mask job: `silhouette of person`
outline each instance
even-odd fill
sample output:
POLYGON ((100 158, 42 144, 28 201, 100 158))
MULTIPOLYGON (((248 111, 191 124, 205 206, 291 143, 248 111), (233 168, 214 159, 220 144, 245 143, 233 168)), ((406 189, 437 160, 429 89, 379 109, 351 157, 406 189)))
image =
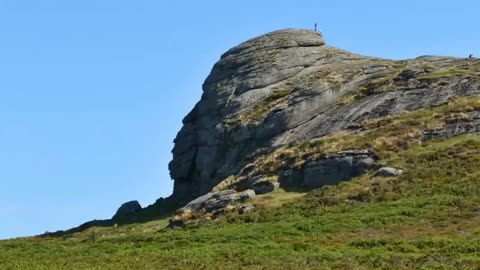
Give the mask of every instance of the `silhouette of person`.
POLYGON ((317 23, 315 23, 314 27, 314 31, 317 31, 317 23))
POLYGON ((473 54, 470 54, 468 58, 472 59, 473 58, 473 54))

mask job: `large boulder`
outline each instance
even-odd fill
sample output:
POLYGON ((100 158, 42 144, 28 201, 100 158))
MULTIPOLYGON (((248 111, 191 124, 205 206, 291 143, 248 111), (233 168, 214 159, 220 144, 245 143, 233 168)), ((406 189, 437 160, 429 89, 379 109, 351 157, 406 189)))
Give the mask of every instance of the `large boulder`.
POLYGON ((141 210, 142 208, 139 202, 135 200, 124 203, 124 204, 121 205, 112 218, 114 220, 115 220, 127 217, 141 210))
POLYGON ((255 197, 255 192, 252 190, 247 190, 242 192, 238 192, 234 190, 224 190, 226 191, 212 192, 208 193, 195 199, 190 202, 185 206, 177 211, 175 220, 184 220, 195 219, 200 217, 206 214, 214 214, 217 212, 221 212, 235 207, 239 203, 255 197))
POLYGON ((362 174, 374 165, 375 159, 375 154, 368 150, 364 150, 358 151, 352 150, 350 151, 343 151, 335 154, 307 164, 304 170, 304 186, 308 188, 317 188, 326 185, 334 185, 341 181, 349 180, 362 174))

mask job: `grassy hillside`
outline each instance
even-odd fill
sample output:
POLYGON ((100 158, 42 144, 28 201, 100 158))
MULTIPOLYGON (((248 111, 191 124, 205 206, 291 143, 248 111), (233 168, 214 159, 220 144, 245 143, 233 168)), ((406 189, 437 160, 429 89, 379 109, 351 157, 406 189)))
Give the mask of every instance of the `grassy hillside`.
MULTIPOLYGON (((292 153, 304 159, 319 153, 346 148, 361 148, 368 144, 378 152, 383 162, 405 169, 405 173, 397 177, 385 178, 374 177, 372 172, 336 186, 328 186, 306 193, 290 193, 279 191, 257 197, 252 203, 259 206, 259 210, 241 215, 230 213, 213 222, 199 222, 184 229, 164 230, 167 220, 113 227, 93 228, 83 232, 56 238, 30 238, 0 241, 0 269, 261 269, 480 269, 480 263, 480 157, 480 136, 463 136, 434 139, 418 144, 419 131, 435 124, 440 126, 463 113, 480 109, 478 98, 456 99, 441 107, 417 111, 364 123, 365 130, 354 135, 336 134, 319 141, 299 144, 285 153, 292 153)), ((256 166, 269 166, 275 171, 275 163, 258 160, 256 166)))

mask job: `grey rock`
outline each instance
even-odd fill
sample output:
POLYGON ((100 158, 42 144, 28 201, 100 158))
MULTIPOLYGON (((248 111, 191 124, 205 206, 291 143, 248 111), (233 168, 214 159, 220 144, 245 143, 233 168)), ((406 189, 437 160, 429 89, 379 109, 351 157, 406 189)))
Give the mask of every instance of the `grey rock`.
POLYGON ((463 113, 456 118, 450 120, 445 127, 438 129, 429 129, 424 131, 422 135, 421 141, 425 141, 434 138, 449 138, 461 135, 480 135, 480 112, 476 111, 472 111, 474 112, 463 113))
POLYGON ((255 192, 252 190, 247 190, 242 192, 238 192, 234 190, 224 190, 226 191, 212 192, 208 193, 195 199, 190 202, 184 207, 177 211, 177 216, 182 216, 183 213, 188 213, 193 217, 198 217, 206 213, 210 213, 214 212, 219 211, 237 203, 242 202, 248 199, 255 197, 255 192))
POLYGON ((390 167, 383 167, 381 168, 375 172, 374 176, 379 177, 390 177, 397 176, 403 173, 403 170, 390 167))
POLYGON ((114 220, 127 217, 141 210, 142 208, 138 201, 134 200, 135 201, 130 201, 125 203, 121 205, 112 218, 114 220))
POLYGON ((296 187, 302 186, 303 184, 304 175, 303 174, 303 170, 289 169, 285 169, 287 170, 279 170, 277 174, 278 176, 278 180, 280 184, 281 187, 286 189, 296 187))
POLYGON ((257 194, 264 194, 272 192, 278 189, 280 185, 279 184, 278 182, 264 181, 261 180, 256 182, 252 185, 249 187, 257 194))
POLYGON ((398 75, 398 79, 401 80, 408 80, 416 77, 424 72, 423 70, 419 70, 405 69, 398 75))
MULTIPOLYGON (((480 94, 480 76, 454 76, 446 78, 420 78, 425 75, 457 66, 467 67, 479 64, 480 60, 433 56, 427 56, 401 61, 361 56, 326 45, 321 33, 305 30, 288 29, 273 32, 247 41, 229 50, 217 62, 203 85, 202 98, 183 120, 184 125, 176 137, 172 160, 169 165, 170 173, 174 181, 174 199, 188 201, 208 193, 228 176, 237 175, 245 165, 278 147, 325 136, 338 131, 354 131, 361 128, 360 122, 370 119, 394 115, 409 111, 446 104, 451 96, 471 96, 480 94), (361 87, 370 87, 374 93, 346 103, 339 103, 343 97, 354 93, 361 87), (383 84, 370 84, 387 78, 383 84)), ((357 167, 370 167, 373 158, 360 160, 346 156, 331 160, 319 161, 307 168, 305 177, 307 186, 321 185, 313 177, 323 173, 326 183, 334 183, 358 173, 357 167)), ((480 125, 474 122, 458 122, 441 131, 425 132, 424 138, 478 133, 480 125)), ((281 186, 298 183, 304 172, 293 170, 291 175, 278 173, 281 186)))
POLYGON ((248 189, 250 190, 246 190, 242 192, 238 193, 239 198, 241 202, 246 201, 246 200, 254 198, 256 195, 255 191, 248 189))
POLYGON ((326 185, 333 185, 338 183, 341 181, 346 181, 361 175, 368 169, 372 167, 374 163, 374 154, 366 150, 362 151, 343 151, 331 156, 326 157, 316 161, 308 163, 305 167, 304 172, 304 186, 308 188, 317 188, 326 185))
POLYGON ((177 219, 169 219, 169 223, 166 228, 170 229, 177 228, 181 228, 185 227, 186 224, 185 221, 177 219))
POLYGON ((255 206, 251 205, 247 206, 242 206, 240 207, 238 212, 240 213, 238 214, 243 214, 254 211, 256 208, 255 206))

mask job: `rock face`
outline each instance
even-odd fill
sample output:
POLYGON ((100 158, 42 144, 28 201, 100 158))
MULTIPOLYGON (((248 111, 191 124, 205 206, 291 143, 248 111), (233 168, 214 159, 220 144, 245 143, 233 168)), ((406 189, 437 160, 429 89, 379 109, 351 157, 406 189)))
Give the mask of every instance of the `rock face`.
POLYGON ((304 171, 303 185, 308 188, 316 188, 325 185, 333 185, 343 181, 349 180, 352 178, 359 176, 364 173, 364 171, 370 168, 375 164, 374 155, 368 151, 348 151, 340 152, 335 155, 324 158, 307 164, 304 171))
POLYGON ((116 220, 119 219, 124 218, 141 210, 142 208, 138 201, 134 200, 136 201, 130 201, 125 203, 120 206, 116 213, 112 218, 112 220, 116 220))
MULTIPOLYGON (((270 33, 250 40, 226 52, 214 66, 203 86, 203 97, 183 120, 183 125, 174 142, 173 159, 169 165, 170 173, 174 181, 174 191, 172 198, 181 201, 188 201, 210 192, 229 177, 238 175, 246 164, 267 154, 280 147, 338 132, 356 132, 363 120, 398 114, 402 112, 437 106, 446 103, 451 96, 468 96, 480 94, 479 60, 429 56, 401 61, 397 61, 361 56, 328 46, 320 33, 312 31, 288 29, 270 33)), ((371 161, 366 157, 339 156, 332 159, 319 160, 306 166, 303 171, 285 169, 280 174, 280 182, 288 180, 294 184, 299 182, 310 187, 346 180, 362 172, 371 161)), ((442 137, 461 132, 478 133, 477 122, 478 116, 473 116, 473 127, 468 123, 460 122, 439 132, 442 137)), ((425 136, 436 137, 438 132, 426 132, 425 136)))
POLYGON ((333 185, 338 183, 341 181, 346 181, 361 175, 367 170, 374 168, 377 157, 375 153, 369 150, 350 150, 348 151, 341 151, 332 155, 325 156, 307 163, 303 168, 295 169, 280 170, 278 173, 278 180, 281 186, 287 189, 294 187, 304 187, 309 189, 318 188, 327 185, 333 185))
POLYGON ((232 203, 238 201, 243 201, 255 197, 255 193, 251 190, 244 191, 239 193, 234 190, 227 190, 219 192, 212 192, 202 196, 188 203, 182 210, 189 211, 198 211, 201 209, 205 209, 205 211, 210 212, 218 209, 223 208, 232 203))
POLYGON ((476 111, 472 111, 474 112, 463 113, 455 116, 450 119, 446 126, 438 129, 431 129, 423 131, 422 141, 424 141, 433 138, 448 138, 460 135, 480 135, 480 112, 476 111))
POLYGON ((279 188, 279 184, 278 182, 264 181, 258 181, 251 185, 251 187, 255 192, 257 194, 263 194, 271 192, 279 188))

